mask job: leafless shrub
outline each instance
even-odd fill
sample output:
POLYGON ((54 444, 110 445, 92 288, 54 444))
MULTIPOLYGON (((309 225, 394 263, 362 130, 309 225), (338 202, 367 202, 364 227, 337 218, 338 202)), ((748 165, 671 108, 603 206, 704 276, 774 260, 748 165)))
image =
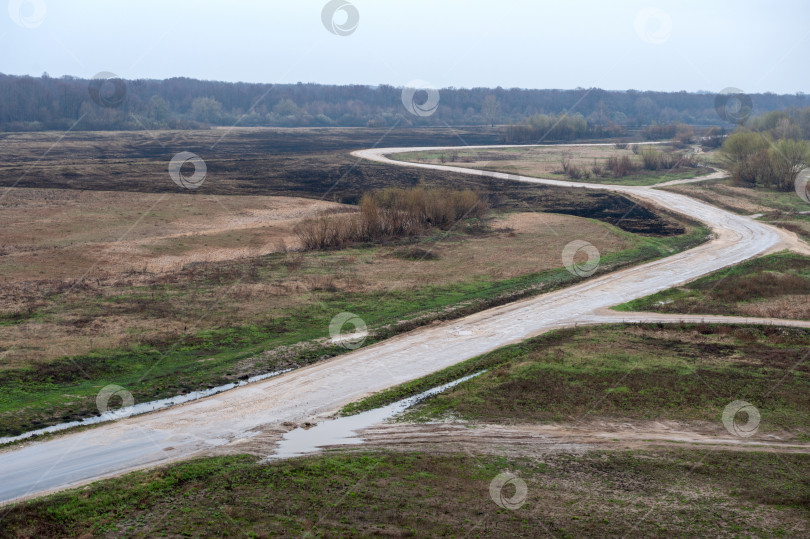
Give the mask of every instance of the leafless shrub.
POLYGON ((690 126, 683 124, 679 124, 676 129, 675 136, 673 140, 682 146, 687 146, 694 143, 695 137, 694 128, 690 126))
POLYGON ((641 152, 642 165, 645 170, 653 171, 672 168, 676 162, 672 154, 664 153, 652 148, 647 148, 641 152))
POLYGON ((334 275, 315 275, 307 279, 309 290, 316 291, 337 292, 338 290, 334 275))
POLYGON ((667 152, 662 152, 652 148, 648 148, 641 152, 642 164, 643 168, 650 171, 674 169, 675 168, 691 168, 697 166, 697 162, 692 154, 667 152))
POLYGON ((301 253, 297 253, 291 256, 287 256, 284 260, 283 263, 289 273, 292 273, 298 270, 302 266, 304 259, 303 255, 301 253))
POLYGON ((568 176, 572 179, 576 180, 583 179, 590 179, 591 175, 591 170, 584 168, 580 168, 572 164, 569 168, 568 176))
POLYGON ((619 178, 624 177, 636 170, 637 166, 627 155, 620 157, 613 156, 608 159, 607 167, 615 177, 619 178))
POLYGON ((563 151, 560 157, 560 162, 562 169, 563 174, 568 174, 571 158, 571 152, 567 151, 563 151))
POLYGON ((442 188, 428 189, 420 187, 410 189, 390 188, 365 194, 359 204, 359 213, 350 215, 323 216, 301 222, 295 230, 305 250, 342 248, 353 242, 366 241, 376 241, 417 235, 432 227, 446 230, 462 219, 483 217, 489 209, 486 199, 472 190, 454 190, 442 188))

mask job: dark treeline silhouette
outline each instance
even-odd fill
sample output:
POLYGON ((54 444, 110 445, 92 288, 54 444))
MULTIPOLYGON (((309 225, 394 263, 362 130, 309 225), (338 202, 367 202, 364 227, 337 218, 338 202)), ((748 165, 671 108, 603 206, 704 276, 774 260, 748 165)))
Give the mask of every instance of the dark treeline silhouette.
MULTIPOLYGON (((0 131, 85 130, 189 129, 218 125, 265 126, 399 126, 527 124, 531 117, 575 115, 576 121, 559 130, 561 139, 586 136, 614 136, 623 129, 660 124, 725 125, 714 109, 714 93, 607 91, 602 89, 544 90, 485 88, 440 90, 440 104, 434 114, 423 116, 412 115, 402 104, 401 89, 391 86, 229 83, 180 78, 163 80, 95 81, 66 76, 60 78, 0 75, 0 131)), ((810 104, 803 94, 781 95, 767 93, 750 95, 757 113, 810 104)), ((416 102, 426 99, 426 94, 417 91, 416 102)))

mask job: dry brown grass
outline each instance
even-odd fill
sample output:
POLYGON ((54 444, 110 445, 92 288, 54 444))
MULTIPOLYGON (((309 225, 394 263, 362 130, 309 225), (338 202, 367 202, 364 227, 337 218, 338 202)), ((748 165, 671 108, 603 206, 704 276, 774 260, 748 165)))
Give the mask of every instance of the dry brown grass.
POLYGON ((447 164, 487 170, 493 170, 529 176, 557 179, 566 179, 598 181, 624 177, 634 174, 641 175, 673 171, 685 167, 694 167, 695 160, 690 156, 657 148, 635 145, 631 147, 626 145, 525 147, 498 149, 465 149, 421 152, 398 155, 402 160, 416 160, 436 164, 447 164))
POLYGON ((776 318, 806 320, 810 320, 810 295, 790 295, 756 301, 757 302, 740 304, 736 307, 743 315, 755 317, 776 318))
POLYGON ((353 207, 299 198, 286 197, 162 194, 17 188, 9 191, 0 201, 3 225, 0 230, 0 278, 5 283, 37 279, 77 279, 89 271, 91 277, 110 276, 131 271, 174 271, 191 262, 218 261, 261 255, 299 246, 293 227, 302 220, 327 211, 356 211, 353 207))
POLYGON ((513 214, 493 220, 492 231, 482 236, 452 234, 415 246, 429 254, 424 259, 403 257, 397 245, 322 253, 278 252, 280 242, 293 247, 296 240, 290 238, 295 217, 323 208, 340 210, 340 206, 296 199, 281 200, 271 197, 195 197, 189 207, 187 195, 162 199, 131 233, 136 239, 128 250, 111 241, 133 216, 146 211, 161 195, 74 192, 54 194, 47 190, 31 190, 6 199, 4 221, 12 223, 28 215, 31 232, 27 239, 22 226, 12 226, 0 231, 17 246, 14 253, 0 257, 4 282, 0 290, 1 315, 22 317, 20 322, 0 327, 0 369, 98 349, 169 340, 193 330, 284 317, 289 309, 318 302, 321 293, 341 294, 407 290, 469 282, 478 278, 505 279, 559 267, 562 248, 573 239, 588 238, 604 255, 629 248, 627 241, 600 223, 565 215, 531 213, 513 214), (263 229, 259 220, 268 215, 282 216, 263 229), (224 229, 234 214, 239 218, 233 230, 224 229), (97 255, 107 255, 106 262, 93 267, 97 255), (27 255, 33 260, 32 266, 21 265, 27 255), (240 238, 245 248, 229 247, 240 238), (278 253, 269 257, 251 256, 274 251, 278 253), (182 236, 197 229, 207 233, 182 236), (189 264, 207 256, 212 261, 189 264), (247 256, 231 262, 223 258, 247 256), (258 247, 251 252, 251 237, 258 247), (134 201, 136 208, 126 209, 134 201))
MULTIPOLYGON (((466 167, 501 171, 529 176, 546 177, 563 177, 561 157, 564 152, 569 165, 581 169, 589 169, 596 164, 606 168, 610 158, 635 157, 630 149, 617 149, 612 145, 601 146, 508 148, 497 150, 467 150, 432 152, 420 161, 437 164, 443 163, 466 167)), ((403 154, 398 157, 409 161, 409 154, 403 154)))

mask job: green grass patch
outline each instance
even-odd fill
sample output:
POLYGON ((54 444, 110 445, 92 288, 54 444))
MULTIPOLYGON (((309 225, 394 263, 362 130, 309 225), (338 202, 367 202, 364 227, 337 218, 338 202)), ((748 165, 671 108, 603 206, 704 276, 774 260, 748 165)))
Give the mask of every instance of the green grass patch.
MULTIPOLYGON (((259 463, 254 457, 224 457, 200 459, 104 481, 12 507, 4 514, 3 527, 5 537, 72 537, 83 536, 172 537, 363 536, 497 536, 506 537, 552 535, 557 537, 656 536, 787 536, 807 522, 810 483, 794 470, 808 469, 808 455, 674 450, 657 452, 593 452, 579 455, 551 454, 531 459, 455 454, 391 453, 387 452, 335 453, 275 463, 259 463), (501 509, 490 497, 490 484, 497 475, 508 470, 526 483, 526 502, 516 510, 501 509)), ((508 487, 502 494, 508 498, 515 492, 508 487)))
POLYGON ((557 342, 564 338, 569 330, 556 330, 540 336, 526 344, 512 345, 496 352, 475 357, 426 376, 379 392, 347 405, 340 412, 344 415, 352 415, 384 406, 424 392, 432 388, 446 384, 483 370, 488 370, 499 366, 526 353, 528 347, 540 342, 557 342))
POLYGON ((805 411, 810 407, 810 365, 802 361, 810 344, 810 330, 768 327, 620 325, 559 330, 524 343, 508 346, 415 381, 392 388, 346 407, 345 412, 356 412, 389 403, 485 367, 490 371, 431 398, 401 416, 402 421, 427 421, 453 417, 495 423, 544 422, 568 422, 586 418, 653 420, 706 421, 719 425, 724 407, 736 399, 752 403, 761 411, 761 432, 788 430, 797 436, 810 432, 810 422, 805 411))
MULTIPOLYGON (((742 315, 757 314, 749 308, 754 304, 768 300, 805 295, 810 295, 810 257, 787 252, 783 252, 744 262, 735 266, 718 271, 682 286, 670 289, 614 307, 614 309, 627 312, 638 311, 649 311, 667 313, 742 315)), ((810 310, 805 299, 801 301, 806 308, 800 309, 801 305, 788 305, 781 311, 776 307, 774 312, 762 310, 761 316, 810 319, 810 310)))

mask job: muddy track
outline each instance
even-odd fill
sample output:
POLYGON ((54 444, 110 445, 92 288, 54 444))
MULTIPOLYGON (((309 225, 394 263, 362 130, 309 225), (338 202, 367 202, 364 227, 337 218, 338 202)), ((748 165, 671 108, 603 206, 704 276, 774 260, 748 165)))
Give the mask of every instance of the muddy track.
POLYGON ((622 450, 697 447, 701 449, 747 451, 762 451, 786 453, 810 453, 810 444, 791 440, 779 435, 762 435, 752 438, 735 437, 715 425, 694 425, 670 421, 623 423, 613 423, 605 421, 591 421, 586 423, 570 425, 502 425, 459 422, 439 423, 385 423, 362 431, 359 436, 364 442, 360 445, 325 446, 324 449, 332 449, 365 451, 372 449, 452 453, 491 454, 507 456, 532 456, 558 452, 573 453, 596 449, 622 450))
POLYGON ((387 154, 436 148, 394 148, 357 151, 356 156, 394 166, 425 168, 543 184, 612 191, 674 211, 710 225, 716 235, 712 241, 673 256, 583 281, 571 287, 481 312, 452 322, 421 328, 374 345, 273 378, 201 400, 10 449, 0 453, 0 502, 37 495, 141 468, 222 451, 237 452, 252 440, 278 431, 283 422, 320 421, 348 403, 378 391, 426 375, 456 363, 549 330, 581 323, 611 306, 667 289, 756 256, 792 247, 796 240, 791 234, 679 194, 642 187, 596 185, 548 180, 447 166, 406 163, 389 160, 387 154))

